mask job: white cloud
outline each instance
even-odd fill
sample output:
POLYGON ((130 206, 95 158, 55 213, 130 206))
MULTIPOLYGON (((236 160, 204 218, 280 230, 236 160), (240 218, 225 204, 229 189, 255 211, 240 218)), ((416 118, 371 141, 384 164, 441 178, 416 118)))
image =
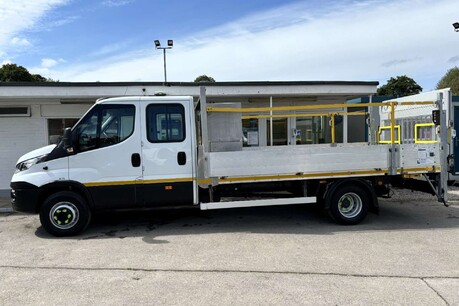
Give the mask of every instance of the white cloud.
POLYGON ((117 7, 126 5, 131 3, 135 1, 136 0, 107 0, 102 2, 102 5, 110 7, 117 7))
POLYGON ((58 66, 60 64, 66 63, 66 61, 65 60, 61 58, 57 59, 47 58, 42 58, 41 61, 40 65, 36 67, 31 67, 29 70, 30 72, 35 74, 39 74, 45 77, 48 77, 54 79, 55 77, 55 70, 58 66))
POLYGON ((18 47, 24 48, 29 47, 32 45, 29 40, 21 34, 25 31, 32 30, 45 15, 49 11, 58 6, 66 3, 69 0, 36 0, 32 1, 24 0, 17 0, 13 1, 5 0, 0 0, 0 54, 7 54, 16 52, 18 47))
POLYGON ((32 45, 26 38, 14 37, 13 37, 10 42, 11 44, 12 45, 16 47, 28 47, 32 45))
POLYGON ((106 45, 89 53, 90 58, 91 57, 98 57, 112 55, 118 52, 122 49, 125 49, 133 44, 131 40, 124 40, 126 41, 119 42, 113 43, 115 44, 106 45))
MULTIPOLYGON (((167 53, 168 81, 190 81, 200 74, 210 75, 218 81, 241 80, 377 80, 384 82, 392 76, 406 74, 412 77, 427 90, 432 89, 438 80, 452 66, 451 59, 456 59, 459 48, 459 33, 455 33, 451 25, 458 18, 459 2, 454 0, 403 0, 399 1, 360 1, 348 2, 332 6, 323 4, 319 10, 312 7, 305 1, 253 15, 192 36, 174 40, 174 48, 167 53)), ((70 66, 65 69, 55 72, 61 81, 130 81, 134 80, 163 81, 162 53, 150 47, 135 46, 139 52, 123 54, 117 57, 70 66)))
POLYGON ((43 68, 47 68, 45 69, 51 68, 59 64, 59 63, 63 63, 66 61, 62 59, 57 59, 57 60, 50 58, 43 58, 41 61, 40 67, 43 68))
POLYGON ((67 16, 67 17, 53 21, 49 22, 47 25, 47 29, 58 27, 72 23, 80 19, 80 16, 67 16))
POLYGON ((0 65, 0 67, 6 64, 12 64, 12 61, 8 60, 3 60, 0 65))

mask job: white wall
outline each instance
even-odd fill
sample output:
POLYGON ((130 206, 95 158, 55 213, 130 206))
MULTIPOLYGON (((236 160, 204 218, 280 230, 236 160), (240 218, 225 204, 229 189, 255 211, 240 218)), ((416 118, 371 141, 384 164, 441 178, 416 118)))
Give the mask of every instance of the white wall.
POLYGON ((0 190, 9 189, 10 180, 15 170, 15 166, 18 158, 24 154, 34 149, 47 145, 47 135, 45 121, 46 119, 40 116, 40 105, 35 105, 31 107, 31 117, 0 117, 0 190))
MULTIPOLYGON (((79 118, 92 106, 91 104, 73 105, 50 104, 50 101, 44 101, 43 104, 36 104, 31 106, 31 117, 0 117, 0 196, 7 196, 11 178, 15 170, 16 163, 19 157, 28 152, 48 144, 47 118, 79 118)), ((23 103, 17 103, 13 105, 26 105, 23 103)))

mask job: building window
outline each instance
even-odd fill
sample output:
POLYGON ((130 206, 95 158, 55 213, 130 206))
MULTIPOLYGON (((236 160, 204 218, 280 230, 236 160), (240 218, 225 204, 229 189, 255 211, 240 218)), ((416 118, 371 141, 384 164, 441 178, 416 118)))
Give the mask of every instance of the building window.
POLYGON ((0 108, 0 117, 25 117, 30 116, 30 107, 28 106, 3 106, 1 107, 0 108))
MULTIPOLYGON (((286 118, 273 118, 272 123, 273 121, 273 144, 274 146, 281 145, 287 145, 288 143, 288 128, 287 130, 288 123, 288 119, 286 118)), ((267 122, 267 143, 269 147, 271 144, 271 140, 270 142, 271 136, 270 134, 271 130, 270 126, 271 122, 272 121, 268 119, 267 122)))
POLYGON ((258 119, 243 119, 242 121, 243 135, 243 146, 246 147, 259 146, 259 126, 258 119))
POLYGON ((74 119, 67 118, 63 119, 48 119, 48 143, 51 144, 56 144, 59 142, 63 135, 64 131, 67 127, 73 127, 79 119, 74 119))
MULTIPOLYGON (((296 117, 296 133, 295 137, 297 145, 304 144, 312 144, 331 143, 332 139, 331 116, 309 116, 307 117, 296 117)), ((342 143, 343 137, 343 118, 340 116, 335 116, 335 143, 342 143)))
POLYGON ((325 136, 326 128, 325 124, 326 124, 327 117, 323 116, 315 116, 311 117, 298 117, 296 120, 296 144, 314 144, 325 143, 325 136))

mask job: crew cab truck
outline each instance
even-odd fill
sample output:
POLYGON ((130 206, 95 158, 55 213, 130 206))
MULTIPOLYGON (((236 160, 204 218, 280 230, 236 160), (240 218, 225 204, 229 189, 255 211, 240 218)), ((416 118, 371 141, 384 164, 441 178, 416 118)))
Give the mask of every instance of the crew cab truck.
POLYGON ((387 195, 391 184, 431 192, 442 202, 447 202, 447 178, 449 147, 453 134, 449 111, 451 96, 448 89, 380 103, 358 104, 369 110, 358 114, 351 112, 352 104, 309 105, 262 108, 242 108, 239 103, 206 103, 205 87, 201 87, 200 99, 195 102, 192 97, 172 96, 143 96, 100 99, 72 128, 66 129, 62 141, 56 146, 47 146, 26 154, 18 160, 11 184, 12 205, 16 211, 38 213, 43 229, 56 236, 66 236, 80 234, 88 225, 94 211, 155 208, 163 206, 199 206, 202 210, 241 207, 317 203, 323 206, 337 223, 348 225, 357 224, 363 220, 369 211, 378 212, 378 196, 387 195), (328 144, 277 146, 243 147, 242 118, 274 118, 278 116, 316 116, 325 112, 329 115, 333 135, 336 116, 359 115, 366 116, 369 130, 369 143, 335 143, 335 138, 328 144))

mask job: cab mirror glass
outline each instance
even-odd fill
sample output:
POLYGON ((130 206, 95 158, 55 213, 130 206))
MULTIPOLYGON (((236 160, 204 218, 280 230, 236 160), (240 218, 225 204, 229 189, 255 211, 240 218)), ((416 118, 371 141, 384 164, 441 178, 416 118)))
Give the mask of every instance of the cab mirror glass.
POLYGON ((64 149, 66 149, 68 153, 73 153, 72 140, 72 132, 71 128, 66 128, 64 132, 63 138, 62 142, 63 140, 64 149))

